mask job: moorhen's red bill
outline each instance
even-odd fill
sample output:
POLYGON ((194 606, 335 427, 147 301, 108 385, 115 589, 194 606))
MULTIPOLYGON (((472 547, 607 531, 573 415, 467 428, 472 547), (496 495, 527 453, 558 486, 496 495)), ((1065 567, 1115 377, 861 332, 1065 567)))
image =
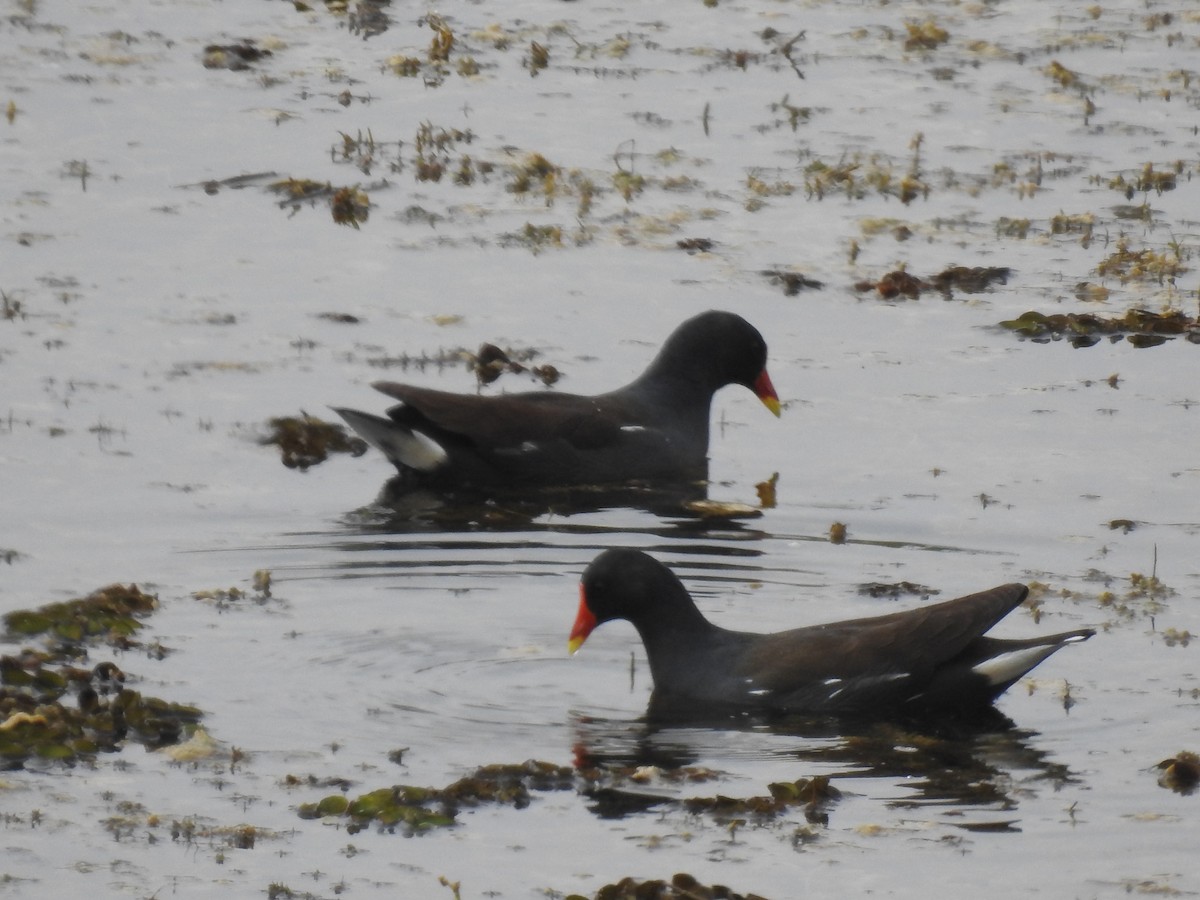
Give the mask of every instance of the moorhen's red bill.
POLYGON ((627 483, 631 481, 686 481, 707 478, 710 404, 716 390, 735 383, 750 388, 777 417, 781 413, 778 397, 766 370, 767 346, 761 334, 743 318, 730 312, 709 311, 685 321, 670 335, 649 367, 629 385, 594 397, 546 391, 484 396, 452 393, 391 382, 376 382, 374 388, 402 402, 388 410, 385 418, 350 409, 335 409, 363 438, 386 454, 402 474, 417 484, 448 487, 627 483))
POLYGON ((645 644, 654 684, 652 709, 724 709, 787 713, 884 716, 986 706, 1018 679, 1065 644, 1089 639, 1095 631, 1084 629, 1021 640, 988 638, 983 634, 1021 603, 1028 591, 1024 585, 1011 584, 952 600, 892 614, 764 634, 726 630, 706 621, 675 574, 649 555, 632 549, 609 549, 595 558, 583 574, 578 615, 568 643, 573 654, 597 625, 619 618, 631 621, 645 644))

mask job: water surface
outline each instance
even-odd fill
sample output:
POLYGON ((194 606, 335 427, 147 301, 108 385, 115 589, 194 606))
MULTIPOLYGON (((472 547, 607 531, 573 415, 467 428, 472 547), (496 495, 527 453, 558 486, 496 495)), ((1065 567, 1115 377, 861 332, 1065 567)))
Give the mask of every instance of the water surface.
MULTIPOLYGON (((99 7, 13 2, 1 26, 2 180, 0 538, 4 611, 80 596, 111 581, 136 582, 161 600, 147 627, 170 655, 117 657, 141 692, 200 706, 218 753, 183 763, 136 745, 73 768, 37 767, 4 775, 5 883, 11 896, 260 896, 273 885, 316 896, 451 896, 438 877, 460 882, 462 897, 589 894, 625 876, 668 879, 675 871, 772 898, 865 892, 904 897, 957 893, 1100 897, 1197 891, 1195 799, 1157 786, 1157 762, 1200 745, 1195 663, 1198 501, 1196 349, 1182 337, 1149 349, 1107 339, 1088 349, 1022 340, 996 325, 1026 312, 1196 311, 1197 17, 1189 5, 730 3, 725 4, 448 3, 435 10, 455 40, 446 64, 431 63, 432 8, 385 8, 387 30, 368 35, 323 6, 115 2, 99 7), (711 497, 754 505, 755 484, 779 472, 778 505, 745 522, 702 522, 669 508, 555 507, 523 516, 397 517, 372 505, 392 472, 375 452, 294 472, 258 442, 268 418, 341 405, 383 409, 369 382, 385 376, 464 392, 476 386, 465 366, 433 361, 483 342, 530 349, 565 373, 558 389, 592 393, 625 382, 682 318, 711 307, 738 310, 765 333, 785 414, 776 422, 747 391, 723 391, 714 408, 711 497), (946 598, 1014 579, 1045 585, 1037 615, 1020 610, 999 631, 1014 635, 1092 626, 1098 637, 1058 654, 999 702, 1004 721, 967 732, 645 726, 649 673, 632 627, 606 625, 574 660, 565 656, 579 573, 598 551, 617 544, 645 548, 677 569, 708 616, 724 626, 766 631, 921 604, 860 594, 863 583, 913 581, 946 598), (526 809, 490 804, 461 812, 458 826, 411 839, 298 816, 295 808, 345 787, 350 796, 399 783, 442 787, 484 765, 535 760, 614 772, 647 765, 642 781, 536 793, 526 809), (812 821, 800 806, 768 820, 688 811, 686 798, 766 796, 770 784, 827 774, 843 796, 812 821), (901 268, 927 279, 953 265, 1011 268, 985 291, 887 301, 855 286, 901 268), (288 177, 366 191, 370 216, 356 228, 334 222, 327 197, 286 203, 266 186, 288 177), (272 53, 243 71, 204 68, 205 46, 249 39, 272 53), (260 569, 272 572, 272 597, 221 603, 195 593, 249 585, 260 569), (824 285, 790 295, 767 272, 793 272, 824 285), (1134 589, 1132 574, 1155 575, 1166 589, 1151 598, 1134 589), (849 527, 845 545, 826 540, 833 522, 849 527), (235 845, 244 825, 260 835, 252 849, 235 845)), ((508 374, 491 391, 536 387, 508 374)))

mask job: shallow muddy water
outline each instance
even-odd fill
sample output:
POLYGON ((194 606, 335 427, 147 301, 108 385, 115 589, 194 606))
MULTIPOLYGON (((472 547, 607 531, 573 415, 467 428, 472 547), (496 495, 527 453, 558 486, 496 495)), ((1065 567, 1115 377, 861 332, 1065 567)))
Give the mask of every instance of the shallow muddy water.
MULTIPOLYGON (((1196 539, 1200 524, 1198 355, 1183 325, 1158 347, 1106 336, 1087 349, 1001 327, 1027 311, 1123 319, 1131 308, 1196 316, 1200 14, 1188 3, 671 3, 454 2, 342 14, 326 5, 9 1, 0 24, 0 572, 0 613, 81 597, 110 582, 136 583, 160 601, 130 651, 91 647, 87 666, 112 657, 140 693, 201 708, 211 747, 148 750, 136 741, 72 766, 33 761, 0 777, 4 896, 445 896, 514 898, 594 894, 620 878, 669 879, 677 872, 765 897, 952 894, 1096 897, 1199 892, 1197 796, 1160 787, 1158 762, 1200 748, 1196 539), (785 413, 775 421, 746 390, 726 389, 714 403, 709 497, 757 506, 756 485, 778 471, 777 504, 751 519, 710 521, 660 503, 390 513, 374 503, 393 471, 375 451, 295 471, 261 441, 272 417, 386 407, 369 383, 383 377, 469 392, 477 383, 456 352, 485 343, 534 351, 564 376, 555 388, 588 394, 625 383, 679 321, 705 308, 735 309, 762 330, 785 413), (766 631, 920 605, 923 593, 874 599, 861 585, 910 581, 943 599, 1013 580, 1037 583, 1038 610, 1018 610, 998 631, 1011 636, 1094 626, 1096 638, 1058 653, 998 702, 1004 720, 971 729, 646 727, 649 672, 632 626, 611 623, 567 658, 579 573, 602 548, 642 547, 676 568, 708 617, 727 627, 766 631), (461 804, 453 827, 349 830, 345 816, 301 818, 301 806, 399 785, 445 788, 485 766, 530 760, 571 768, 566 783, 533 785, 526 799, 461 804), (769 785, 827 776, 841 799, 775 808, 703 801, 770 797, 769 785), (1008 268, 985 285, 932 286, 950 266, 1008 268), (918 299, 882 297, 874 285, 901 269, 927 282, 918 299), (270 597, 251 587, 258 570, 271 572, 270 597)), ((541 388, 526 375, 506 374, 488 392, 541 388)))

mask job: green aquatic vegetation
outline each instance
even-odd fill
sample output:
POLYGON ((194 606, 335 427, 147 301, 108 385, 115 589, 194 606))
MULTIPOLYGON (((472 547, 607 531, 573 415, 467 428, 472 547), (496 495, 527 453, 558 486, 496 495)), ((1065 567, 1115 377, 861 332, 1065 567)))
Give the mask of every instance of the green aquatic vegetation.
POLYGON ((570 176, 570 182, 572 189, 578 197, 578 203, 576 212, 578 219, 584 219, 591 211, 594 202, 600 191, 591 178, 575 170, 570 176))
POLYGON ((644 176, 630 171, 620 169, 612 175, 612 185, 628 204, 634 197, 642 193, 647 183, 644 176))
POLYGON ((431 63, 440 63, 448 61, 455 42, 454 34, 443 18, 435 13, 429 13, 419 19, 418 24, 425 25, 432 29, 434 34, 427 52, 427 57, 431 63))
POLYGON ((454 183, 461 186, 467 186, 471 184, 475 181, 476 174, 474 164, 470 156, 464 155, 460 159, 458 168, 453 177, 454 183))
POLYGON ((0 766, 19 769, 35 759, 43 762, 69 764, 100 752, 117 752, 129 740, 153 749, 176 745, 202 718, 200 709, 151 697, 123 687, 124 672, 118 681, 102 674, 100 665, 90 672, 72 667, 51 668, 43 662, 37 671, 24 670, 32 677, 30 685, 9 684, 13 671, 10 657, 6 657, 6 682, 0 689, 0 766), (66 687, 47 686, 47 681, 62 679, 76 695, 68 702, 66 687))
POLYGON ((281 194, 291 200, 306 200, 324 196, 335 190, 327 181, 314 181, 309 178, 287 178, 279 181, 275 181, 266 186, 266 190, 276 193, 281 194))
POLYGON ((520 246, 530 250, 535 255, 549 248, 560 248, 564 246, 562 227, 555 225, 536 225, 527 222, 521 231, 501 235, 501 246, 520 246))
POLYGON ((1168 245, 1165 252, 1145 248, 1137 250, 1131 249, 1128 237, 1118 238, 1116 250, 1097 265, 1097 273, 1101 276, 1115 276, 1123 283, 1134 281, 1152 281, 1160 283, 1172 280, 1189 269, 1184 263, 1181 246, 1177 244, 1168 245))
POLYGON ((329 204, 334 223, 350 225, 357 229, 360 222, 365 222, 369 215, 370 202, 368 194, 358 186, 336 187, 328 182, 320 182, 310 179, 288 178, 267 184, 267 189, 284 197, 279 206, 290 206, 296 211, 302 202, 312 204, 325 199, 329 204))
MULTIPOLYGON (((1153 622, 1154 618, 1167 610, 1167 601, 1176 596, 1176 590, 1165 584, 1154 574, 1134 572, 1127 577, 1127 587, 1123 590, 1103 590, 1095 599, 1100 608, 1124 621, 1132 621, 1147 617, 1153 622)), ((1160 633, 1169 647, 1178 644, 1186 646, 1192 636, 1188 633, 1169 628, 1160 633)))
POLYGON ((252 578, 252 591, 248 592, 238 587, 223 588, 194 591, 191 596, 197 600, 214 602, 221 609, 227 608, 229 604, 246 599, 250 599, 257 603, 262 604, 272 599, 271 584, 271 570, 261 569, 255 571, 252 578))
POLYGON ((1127 199, 1132 199, 1135 193, 1148 193, 1153 191, 1158 195, 1176 189, 1179 177, 1185 173, 1185 163, 1181 160, 1176 160, 1165 169, 1156 169, 1153 162, 1147 162, 1140 171, 1130 174, 1128 178, 1122 172, 1107 181, 1107 186, 1124 194, 1127 199))
POLYGON ((1129 589, 1126 598, 1157 601, 1167 599, 1176 595, 1176 590, 1165 584, 1154 574, 1146 575, 1135 571, 1129 575, 1129 589))
MULTIPOLYGON (((412 78, 421 77, 426 87, 435 87, 441 85, 449 72, 448 63, 457 41, 454 33, 445 20, 434 12, 417 19, 418 26, 427 26, 434 32, 423 58, 407 53, 394 54, 384 59, 383 68, 402 78, 412 78)), ((457 69, 460 75, 470 75, 478 72, 477 64, 464 66, 461 59, 457 69)), ((370 16, 370 23, 378 22, 383 13, 370 16)), ((386 28, 386 18, 375 32, 379 33, 386 28)), ((357 7, 362 8, 366 5, 359 3, 357 7)))
POLYGON ((330 150, 330 156, 335 162, 350 163, 361 170, 364 174, 369 174, 378 151, 382 149, 376 142, 369 128, 365 135, 360 131, 352 136, 345 132, 338 132, 341 139, 340 145, 334 145, 330 150))
POLYGON ((970 195, 977 196, 986 186, 993 189, 1008 188, 1014 189, 1018 197, 1033 197, 1051 182, 1073 180, 1086 173, 1087 169, 1085 162, 1073 154, 1056 151, 1041 150, 1020 152, 1009 155, 994 164, 989 174, 985 177, 968 178, 966 183, 975 185, 970 195))
POLYGON ((1080 74, 1064 66, 1055 59, 1042 70, 1045 75, 1064 89, 1070 89, 1082 91, 1088 90, 1080 74))
POLYGON ((757 483, 755 487, 761 509, 771 509, 776 507, 777 503, 777 491, 779 480, 779 472, 773 472, 771 476, 765 480, 757 483))
POLYGON ((512 167, 510 171, 511 180, 506 188, 511 194, 523 195, 539 189, 549 204, 557 192, 559 168, 549 162, 541 153, 530 153, 518 164, 512 167))
POLYGON ((667 804, 679 807, 693 815, 707 815, 722 826, 735 828, 745 824, 748 816, 758 823, 773 820, 794 809, 801 809, 809 823, 827 824, 827 809, 841 798, 841 794, 826 775, 769 784, 767 794, 742 798, 723 795, 677 799, 660 791, 648 792, 644 786, 657 784, 675 787, 711 782, 722 778, 722 773, 705 767, 691 766, 669 769, 652 766, 594 766, 584 764, 577 772, 583 783, 582 792, 592 803, 591 810, 604 818, 617 818, 667 804))
MULTIPOLYGON (((632 877, 626 877, 617 882, 605 885, 594 894, 594 900, 711 900, 766 900, 755 894, 740 894, 723 885, 706 886, 688 873, 677 873, 668 881, 659 879, 641 881, 632 877)), ((589 900, 581 895, 571 893, 563 900, 589 900)))
POLYGON ((78 644, 102 640, 116 647, 124 648, 130 645, 129 640, 142 626, 141 619, 157 608, 157 598, 140 590, 135 586, 111 585, 96 591, 84 598, 51 604, 31 610, 17 610, 4 615, 3 622, 9 637, 25 637, 45 635, 67 644, 78 644))
POLYGON ((801 807, 809 823, 828 824, 827 807, 841 798, 841 792, 831 785, 828 776, 816 776, 810 779, 802 778, 794 782, 781 782, 768 785, 769 794, 744 798, 737 798, 721 795, 703 798, 688 798, 682 802, 685 810, 693 814, 708 813, 719 823, 728 825, 746 816, 761 820, 773 819, 796 807, 801 807))
POLYGON ((789 101, 790 94, 785 94, 780 101, 769 104, 768 108, 772 113, 785 115, 785 119, 781 122, 773 123, 777 126, 786 123, 792 132, 797 131, 799 125, 808 122, 811 118, 813 111, 811 107, 796 106, 789 101))
POLYGON ((402 54, 397 54, 385 59, 385 66, 399 77, 415 77, 421 73, 423 64, 420 59, 402 54))
POLYGON ((902 242, 912 237, 914 232, 912 224, 890 217, 865 217, 858 220, 858 227, 864 238, 874 238, 880 235, 889 234, 898 242, 902 242))
POLYGON ((1170 627, 1160 632, 1163 642, 1169 647, 1173 647, 1178 646, 1187 647, 1194 637, 1189 630, 1184 629, 1182 630, 1170 627))
MULTIPOLYGON (((10 612, 4 618, 6 639, 41 637, 44 648, 23 647, 0 658, 0 768, 20 768, 35 760, 45 763, 71 764, 100 752, 116 752, 129 740, 155 749, 177 743, 203 716, 198 708, 150 697, 125 687, 126 673, 108 660, 89 668, 84 666, 91 648, 103 644, 124 651, 145 647, 134 638, 143 626, 142 619, 157 607, 157 598, 133 586, 111 585, 80 599, 10 612)), ((147 649, 148 656, 162 658, 166 651, 156 642, 147 649)))
POLYGON ((752 173, 747 176, 747 187, 752 197, 761 198, 773 196, 791 196, 795 191, 795 186, 786 180, 780 180, 769 182, 752 173))
POLYGON ((1051 234, 1078 234, 1090 239, 1096 223, 1096 216, 1091 213, 1073 214, 1059 213, 1051 218, 1050 223, 1051 234))
MULTIPOLYGON (((451 173, 455 184, 462 186, 474 184, 477 179, 485 179, 493 171, 494 165, 490 162, 473 158, 460 152, 460 145, 472 143, 475 137, 472 131, 455 128, 444 128, 427 121, 418 126, 410 145, 403 140, 385 141, 377 140, 369 129, 365 135, 360 131, 353 135, 339 131, 341 141, 329 149, 333 162, 351 164, 367 175, 378 163, 384 163, 390 172, 399 173, 411 166, 416 181, 439 182, 446 173, 451 173), (457 163, 453 157, 459 153, 457 163), (406 146, 411 146, 411 151, 406 151, 406 146)), ((324 187, 317 184, 311 191, 324 187)))
POLYGON ((919 132, 911 140, 909 146, 911 154, 907 167, 902 170, 897 162, 880 153, 845 155, 833 163, 817 159, 808 163, 803 170, 805 191, 808 198, 823 199, 827 196, 840 194, 850 199, 862 199, 872 192, 884 196, 894 196, 906 205, 919 198, 928 198, 932 189, 921 173, 921 148, 924 138, 919 132))
POLYGON ((816 159, 805 166, 804 172, 806 196, 810 199, 814 197, 820 200, 831 194, 842 194, 852 199, 861 199, 867 194, 859 173, 864 164, 860 157, 855 156, 849 159, 842 159, 832 163, 816 159))
POLYGON ((519 765, 488 765, 443 788, 396 785, 370 791, 352 799, 341 794, 328 796, 315 803, 300 804, 296 813, 303 819, 335 817, 349 819, 348 832, 355 833, 373 824, 383 831, 399 831, 409 835, 421 834, 430 830, 454 825, 459 808, 501 803, 521 810, 530 804, 532 791, 570 790, 574 785, 573 769, 540 761, 532 760, 519 765))
POLYGON ((1075 347, 1091 347, 1105 337, 1113 341, 1125 339, 1138 348, 1156 346, 1181 335, 1193 343, 1200 343, 1200 321, 1176 309, 1159 313, 1138 309, 1132 309, 1119 316, 1106 316, 1090 313, 1064 313, 1046 314, 1036 311, 1027 311, 1014 319, 1001 321, 999 325, 1027 338, 1043 341, 1065 338, 1075 347))

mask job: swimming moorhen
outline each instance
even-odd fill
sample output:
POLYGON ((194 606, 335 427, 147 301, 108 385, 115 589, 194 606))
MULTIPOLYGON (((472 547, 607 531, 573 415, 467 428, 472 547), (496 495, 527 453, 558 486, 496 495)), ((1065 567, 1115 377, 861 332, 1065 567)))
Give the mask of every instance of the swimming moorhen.
POLYGON ((749 711, 817 715, 889 717, 986 706, 1014 682, 1065 644, 1088 639, 1095 631, 1084 629, 1021 640, 988 638, 982 635, 1025 599, 1027 587, 1016 583, 903 612, 763 634, 727 630, 706 621, 675 573, 649 555, 632 549, 609 549, 594 558, 582 576, 580 608, 568 643, 573 654, 598 624, 624 618, 635 626, 645 646, 654 684, 651 710, 749 711))
POLYGON ((334 408, 363 438, 386 454, 405 478, 418 485, 457 487, 626 483, 632 481, 687 481, 706 478, 710 407, 713 394, 727 384, 749 387, 777 417, 781 412, 778 397, 766 370, 767 346, 761 334, 739 314, 710 310, 685 321, 671 334, 647 369, 627 386, 592 397, 545 391, 484 396, 453 393, 391 382, 376 382, 374 388, 402 402, 388 409, 386 418, 350 409, 334 408))

